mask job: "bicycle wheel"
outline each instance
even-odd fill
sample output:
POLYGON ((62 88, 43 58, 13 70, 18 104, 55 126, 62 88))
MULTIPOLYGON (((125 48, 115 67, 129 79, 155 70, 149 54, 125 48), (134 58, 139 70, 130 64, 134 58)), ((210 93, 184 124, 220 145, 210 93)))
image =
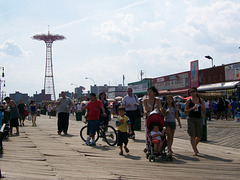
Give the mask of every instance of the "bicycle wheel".
POLYGON ((106 141, 108 145, 112 146, 116 145, 117 141, 117 135, 116 131, 114 127, 108 125, 106 128, 105 132, 104 130, 105 135, 104 138, 106 141))
MULTIPOLYGON (((83 141, 86 142, 88 136, 87 133, 87 125, 83 127, 82 128, 80 131, 80 136, 83 141)), ((99 138, 99 131, 97 131, 95 135, 95 142, 97 142, 99 138)))

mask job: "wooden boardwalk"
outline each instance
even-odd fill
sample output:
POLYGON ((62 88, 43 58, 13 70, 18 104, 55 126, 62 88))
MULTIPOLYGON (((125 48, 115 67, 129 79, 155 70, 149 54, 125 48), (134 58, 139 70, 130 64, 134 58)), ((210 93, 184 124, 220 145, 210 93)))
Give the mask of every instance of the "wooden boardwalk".
POLYGON ((80 121, 76 121, 71 117, 68 136, 57 135, 56 121, 56 117, 48 118, 48 116, 41 115, 40 117, 37 117, 37 127, 32 127, 30 121, 26 120, 25 126, 20 128, 20 136, 11 136, 8 141, 4 141, 4 153, 0 158, 0 166, 2 174, 6 177, 2 179, 11 180, 17 179, 24 180, 33 180, 37 179, 41 180, 52 179, 56 180, 93 179, 239 179, 240 175, 240 152, 238 148, 225 147, 208 143, 199 143, 200 156, 192 156, 192 152, 189 141, 184 139, 175 138, 173 148, 174 154, 173 161, 170 162, 159 159, 155 162, 149 162, 142 150, 145 148, 144 135, 144 131, 140 131, 136 132, 136 141, 130 140, 129 145, 130 153, 123 156, 118 155, 119 151, 118 147, 110 147, 100 139, 96 147, 90 147, 85 145, 79 136, 79 131, 84 124, 80 121))

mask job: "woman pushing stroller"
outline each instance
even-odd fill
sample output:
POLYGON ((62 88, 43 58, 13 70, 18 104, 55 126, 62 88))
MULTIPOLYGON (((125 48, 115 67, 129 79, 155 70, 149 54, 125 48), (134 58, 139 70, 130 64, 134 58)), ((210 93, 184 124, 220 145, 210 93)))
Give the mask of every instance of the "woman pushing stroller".
POLYGON ((143 100, 143 106, 144 116, 143 116, 145 120, 145 124, 146 140, 146 148, 144 150, 145 154, 148 150, 148 146, 147 135, 147 119, 149 115, 152 111, 156 109, 160 111, 161 114, 162 110, 162 106, 161 101, 159 98, 156 98, 158 95, 159 94, 157 89, 153 86, 149 88, 148 87, 147 95, 148 93, 148 97, 147 98, 143 100))

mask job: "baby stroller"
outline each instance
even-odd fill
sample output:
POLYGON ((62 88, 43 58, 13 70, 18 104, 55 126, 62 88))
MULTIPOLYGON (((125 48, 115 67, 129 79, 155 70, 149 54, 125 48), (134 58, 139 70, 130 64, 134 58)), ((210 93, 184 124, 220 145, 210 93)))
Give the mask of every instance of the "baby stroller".
POLYGON ((1 133, 2 140, 7 139, 8 139, 10 132, 10 127, 9 123, 10 119, 10 112, 8 111, 4 111, 3 115, 4 114, 2 121, 2 129, 1 127, 2 133, 1 131, 2 135, 1 133))
POLYGON ((152 142, 152 135, 151 137, 150 133, 152 129, 152 125, 155 124, 157 124, 159 127, 160 132, 162 132, 165 126, 163 118, 157 111, 152 111, 154 112, 151 112, 147 119, 147 124, 146 122, 147 128, 147 143, 148 149, 146 153, 146 157, 151 163, 152 159, 155 163, 156 157, 161 156, 162 158, 163 159, 168 160, 165 150, 165 148, 167 147, 167 143, 166 136, 165 133, 162 137, 163 144, 161 150, 160 154, 156 155, 155 153, 154 155, 154 144, 152 142))
POLYGON ((3 124, 2 128, 1 129, 1 139, 4 140, 4 139, 7 140, 9 136, 10 130, 9 124, 3 124))

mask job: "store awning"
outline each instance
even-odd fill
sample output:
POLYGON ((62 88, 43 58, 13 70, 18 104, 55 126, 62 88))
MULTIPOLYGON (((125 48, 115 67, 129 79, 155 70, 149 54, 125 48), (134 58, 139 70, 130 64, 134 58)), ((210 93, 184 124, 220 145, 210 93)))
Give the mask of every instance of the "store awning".
POLYGON ((183 89, 179 90, 166 90, 158 91, 159 93, 159 95, 177 95, 184 94, 188 94, 188 90, 190 89, 183 89))
POLYGON ((218 83, 203 85, 199 86, 197 90, 200 91, 208 91, 219 90, 223 90, 232 89, 236 88, 237 85, 240 85, 240 82, 238 81, 235 81, 231 82, 226 82, 218 83))

